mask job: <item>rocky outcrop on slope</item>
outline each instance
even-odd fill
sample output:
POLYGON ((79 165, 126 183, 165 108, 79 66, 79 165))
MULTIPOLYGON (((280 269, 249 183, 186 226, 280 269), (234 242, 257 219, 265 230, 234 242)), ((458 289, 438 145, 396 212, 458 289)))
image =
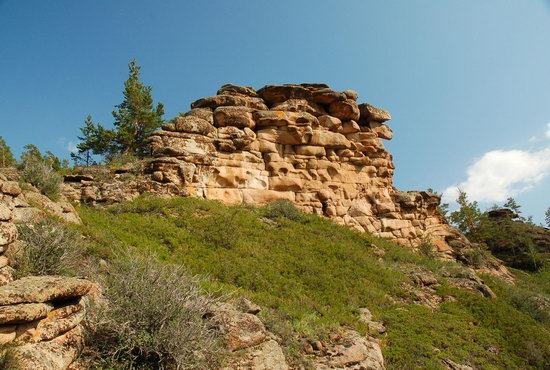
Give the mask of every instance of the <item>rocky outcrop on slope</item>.
POLYGON ((391 154, 384 147, 383 140, 391 140, 393 133, 387 122, 391 117, 388 112, 366 103, 357 103, 357 93, 351 90, 337 92, 322 84, 266 86, 256 92, 253 88, 225 84, 215 96, 200 99, 191 104, 191 110, 163 126, 162 130, 152 134, 151 142, 154 159, 151 166, 152 179, 160 183, 177 185, 190 195, 232 203, 262 204, 280 199, 290 200, 302 210, 332 218, 335 222, 391 239, 406 246, 417 247, 424 241, 434 241, 441 255, 454 259, 457 249, 468 248, 467 241, 445 223, 437 210, 440 200, 438 196, 425 192, 401 192, 392 187, 394 167, 391 154))
MULTIPOLYGON (((196 196, 232 204, 262 204, 281 199, 289 200, 304 211, 329 217, 337 223, 393 240, 402 245, 414 248, 427 243, 434 245, 439 257, 469 263, 468 256, 474 248, 458 231, 447 224, 438 211, 440 196, 426 192, 402 192, 393 187, 394 167, 391 154, 384 147, 383 140, 391 140, 393 133, 387 122, 391 117, 389 112, 366 103, 358 104, 356 91, 348 90, 338 93, 324 84, 268 85, 257 91, 250 87, 223 85, 215 96, 200 99, 191 104, 191 110, 167 123, 150 137, 153 159, 140 168, 114 169, 108 178, 83 171, 80 175, 66 177, 63 192, 71 201, 100 204, 132 199, 143 193, 151 193, 163 196, 196 196)), ((485 270, 506 276, 498 261, 490 261, 485 270)))
POLYGON ((289 368, 281 347, 273 334, 269 333, 260 319, 256 316, 261 309, 243 297, 236 304, 222 303, 213 309, 209 316, 211 322, 217 326, 224 337, 229 354, 224 360, 222 370, 288 370, 289 368))
MULTIPOLYGON (((83 336, 80 324, 85 315, 84 297, 92 288, 92 283, 82 279, 52 276, 31 276, 14 280, 14 269, 10 266, 9 253, 13 249, 21 248, 17 235, 16 221, 27 221, 27 217, 18 217, 17 214, 33 214, 32 220, 41 216, 41 211, 31 206, 26 201, 34 191, 23 191, 18 184, 1 176, 0 182, 0 367, 7 369, 67 369, 78 356, 83 346, 83 336), (21 213, 21 210, 32 210, 28 212, 21 213)), ((46 205, 56 204, 49 200, 39 204, 46 205)), ((64 219, 76 222, 81 219, 69 217, 64 219)), ((61 212, 66 215, 71 212, 61 212)))
POLYGON ((57 217, 66 222, 78 224, 82 222, 78 214, 73 206, 65 196, 61 196, 54 202, 46 196, 40 193, 38 189, 26 183, 21 186, 19 184, 19 172, 14 168, 2 168, 0 171, 0 179, 9 193, 4 193, 7 194, 3 197, 3 201, 12 211, 13 221, 17 223, 34 223, 38 221, 49 214, 57 217))

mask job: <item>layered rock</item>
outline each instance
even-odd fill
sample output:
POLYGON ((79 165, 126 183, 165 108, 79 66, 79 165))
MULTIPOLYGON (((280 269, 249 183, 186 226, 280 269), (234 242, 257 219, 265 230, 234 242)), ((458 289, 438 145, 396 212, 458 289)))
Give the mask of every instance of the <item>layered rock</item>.
POLYGON ((17 239, 17 229, 14 222, 22 221, 26 222, 37 220, 48 211, 55 214, 59 210, 58 216, 69 215, 65 220, 75 222, 81 222, 72 206, 64 208, 58 203, 43 199, 33 190, 22 191, 21 187, 14 181, 8 181, 5 176, 0 175, 0 367, 8 369, 68 369, 78 356, 84 344, 84 340, 80 324, 85 315, 84 297, 92 288, 92 283, 82 279, 52 276, 31 276, 14 280, 14 271, 7 256, 14 249, 18 250, 21 246, 17 239), (28 201, 33 195, 34 204, 45 207, 46 211, 31 207, 28 201))
POLYGON ((391 117, 388 112, 366 103, 358 104, 356 91, 337 92, 322 84, 289 85, 267 86, 257 91, 249 87, 226 85, 219 90, 217 95, 199 100, 191 104, 191 111, 174 119, 151 137, 154 160, 152 164, 152 179, 164 184, 175 185, 190 195, 236 204, 240 203, 261 204, 280 199, 290 200, 303 210, 332 218, 335 222, 397 241, 401 244, 414 247, 426 240, 436 241, 441 254, 453 258, 453 249, 448 242, 460 235, 447 226, 437 210, 440 200, 438 196, 424 192, 400 192, 394 188, 392 179, 394 168, 391 154, 384 147, 383 140, 390 140, 394 134, 386 123, 391 117))

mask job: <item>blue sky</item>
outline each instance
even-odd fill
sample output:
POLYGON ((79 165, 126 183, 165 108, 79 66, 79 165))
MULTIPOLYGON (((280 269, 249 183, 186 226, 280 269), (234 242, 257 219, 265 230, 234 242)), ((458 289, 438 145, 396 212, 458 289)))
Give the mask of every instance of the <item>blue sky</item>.
POLYGON ((214 94, 219 86, 228 82, 259 87, 265 84, 299 82, 324 82, 336 89, 352 88, 359 92, 359 99, 389 109, 395 137, 388 145, 396 164, 395 184, 403 191, 431 187, 443 191, 459 184, 488 205, 505 195, 513 195, 539 223, 550 202, 550 137, 545 136, 550 118, 550 2, 546 0, 495 0, 435 1, 431 0, 247 1, 98 0, 90 1, 0 0, 0 133, 18 154, 27 142, 67 158, 69 142, 74 143, 87 113, 108 126, 112 121, 111 110, 121 99, 122 85, 127 76, 127 62, 134 56, 142 67, 142 79, 153 87, 154 98, 165 103, 166 119, 188 109, 192 100, 214 94))

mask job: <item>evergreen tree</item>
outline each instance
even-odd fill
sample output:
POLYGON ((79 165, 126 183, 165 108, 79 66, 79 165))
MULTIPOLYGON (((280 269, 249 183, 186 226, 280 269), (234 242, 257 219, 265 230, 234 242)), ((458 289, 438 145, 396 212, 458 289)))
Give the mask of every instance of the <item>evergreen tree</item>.
POLYGON ((449 218, 450 222, 460 230, 464 234, 473 241, 477 241, 478 237, 479 226, 485 215, 480 211, 477 201, 470 202, 466 194, 463 190, 459 189, 459 195, 456 201, 460 207, 458 210, 450 213, 449 218))
POLYGON ((16 161, 10 148, 2 137, 0 135, 0 167, 11 167, 16 165, 16 161))
POLYGON ((514 198, 510 197, 508 199, 507 197, 506 203, 504 203, 503 207, 512 210, 518 216, 516 217, 523 221, 524 219, 521 215, 521 209, 520 211, 521 206, 517 204, 517 203, 514 198))
POLYGON ((547 227, 549 227, 550 229, 550 207, 546 210, 545 215, 545 221, 547 225, 547 227))
POLYGON ((132 154, 139 157, 143 157, 149 154, 147 139, 150 134, 161 126, 163 122, 162 117, 164 113, 163 103, 159 103, 153 108, 153 99, 151 95, 152 88, 143 84, 139 79, 140 75, 140 69, 134 58, 129 64, 129 77, 124 84, 124 99, 122 103, 116 106, 117 110, 112 113, 115 120, 114 124, 116 132, 116 140, 120 153, 124 155, 128 154, 132 154))
POLYGON ((84 127, 80 128, 82 135, 77 138, 81 141, 77 146, 78 152, 76 153, 71 153, 71 157, 77 164, 81 162, 88 166, 92 164, 93 160, 92 155, 103 155, 109 158, 114 155, 115 147, 115 141, 114 143, 115 134, 113 130, 109 130, 105 128, 99 123, 97 125, 93 123, 92 115, 88 115, 85 121, 84 127))

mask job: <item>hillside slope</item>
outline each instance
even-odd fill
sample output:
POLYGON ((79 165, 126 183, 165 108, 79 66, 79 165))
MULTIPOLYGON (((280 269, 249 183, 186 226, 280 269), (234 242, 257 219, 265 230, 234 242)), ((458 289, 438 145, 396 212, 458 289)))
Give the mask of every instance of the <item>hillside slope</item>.
POLYGON ((490 276, 483 276, 484 283, 470 271, 455 263, 438 261, 428 255, 415 254, 390 242, 353 231, 316 216, 301 214, 283 204, 261 208, 242 206, 225 206, 217 202, 191 198, 158 199, 141 197, 134 201, 106 208, 80 207, 79 212, 84 224, 81 229, 91 243, 94 253, 108 259, 116 255, 115 251, 130 247, 140 254, 187 266, 193 273, 209 276, 206 289, 223 294, 238 292, 264 308, 260 316, 270 331, 278 336, 291 365, 308 367, 312 354, 306 355, 307 343, 326 340, 331 332, 342 326, 354 328, 363 333, 369 330, 380 339, 388 369, 407 369, 416 368, 445 369, 447 360, 483 369, 550 368, 550 316, 544 304, 550 296, 550 269, 533 274, 516 271, 517 281, 515 287, 490 276), (359 320, 363 308, 368 308, 387 329, 369 328, 359 320))

